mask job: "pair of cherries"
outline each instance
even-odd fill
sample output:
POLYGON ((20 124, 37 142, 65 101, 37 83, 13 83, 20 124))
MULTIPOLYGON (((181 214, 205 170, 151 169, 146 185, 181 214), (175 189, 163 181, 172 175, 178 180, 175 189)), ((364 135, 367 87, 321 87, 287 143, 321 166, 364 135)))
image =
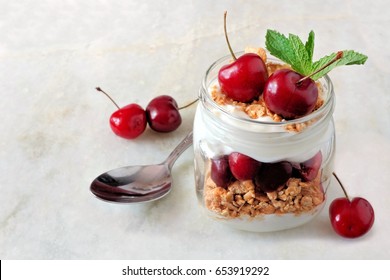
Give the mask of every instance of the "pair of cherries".
POLYGON ((114 104, 118 109, 110 116, 110 127, 115 134, 123 138, 130 139, 138 138, 145 130, 148 123, 152 130, 159 132, 170 132, 176 130, 180 125, 182 121, 177 103, 173 97, 166 95, 162 95, 155 98, 150 101, 145 110, 138 104, 134 103, 129 104, 121 108, 116 103, 110 96, 99 87, 95 89, 106 95, 114 104))
POLYGON ((219 70, 218 79, 222 92, 227 96, 236 101, 247 103, 256 99, 262 94, 266 105, 271 111, 287 119, 293 119, 301 117, 310 113, 314 109, 318 96, 318 89, 316 83, 308 76, 305 77, 295 71, 288 69, 283 69, 275 71, 270 77, 263 59, 259 55, 252 53, 247 53, 237 58, 232 49, 227 35, 226 26, 226 11, 224 17, 224 30, 225 37, 233 62, 224 66, 219 70))
POLYGON ((286 119, 293 119, 301 117, 310 113, 314 108, 316 104, 318 96, 318 89, 315 81, 289 69, 282 69, 276 71, 268 78, 268 72, 265 64, 261 57, 256 54, 248 53, 237 58, 230 64, 221 67, 218 75, 218 79, 223 93, 234 100, 241 102, 250 102, 256 99, 262 94, 266 105, 270 110, 286 119))

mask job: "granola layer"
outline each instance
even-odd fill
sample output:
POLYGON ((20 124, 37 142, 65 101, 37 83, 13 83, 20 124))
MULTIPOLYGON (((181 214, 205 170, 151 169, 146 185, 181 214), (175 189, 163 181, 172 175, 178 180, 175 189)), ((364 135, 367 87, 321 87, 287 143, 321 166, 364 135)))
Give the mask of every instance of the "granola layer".
POLYGON ((305 182, 298 178, 290 178, 285 185, 281 187, 276 191, 266 193, 257 191, 252 180, 240 181, 238 180, 230 184, 226 189, 216 185, 210 176, 209 171, 205 181, 204 190, 204 198, 205 206, 210 210, 226 218, 236 218, 244 215, 253 217, 270 214, 277 214, 281 215, 286 213, 301 214, 312 210, 324 202, 325 196, 321 184, 321 171, 314 180, 305 182))

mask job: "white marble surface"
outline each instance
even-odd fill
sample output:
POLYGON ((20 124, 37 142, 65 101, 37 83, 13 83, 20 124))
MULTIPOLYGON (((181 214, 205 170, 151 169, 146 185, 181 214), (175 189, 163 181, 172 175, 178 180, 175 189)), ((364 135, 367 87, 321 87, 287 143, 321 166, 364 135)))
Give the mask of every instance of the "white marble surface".
MULTIPOLYGON (((390 41, 390 1, 354 1, 348 0, 314 1, 263 0, 259 1, 111 1, 106 0, 96 1, 10 1, 0 0, 0 95, 1 129, 0 152, 0 259, 390 259, 390 212, 389 208, 390 185, 390 55, 388 48, 390 41), (348 240, 338 237, 331 229, 326 210, 314 221, 297 229, 265 234, 243 232, 227 228, 206 218, 199 209, 194 190, 192 150, 186 151, 173 168, 174 186, 170 195, 159 201, 148 204, 128 205, 109 204, 96 199, 89 191, 89 183, 100 173, 122 165, 156 163, 162 161, 181 138, 191 129, 195 107, 182 111, 183 124, 175 133, 161 135, 148 130, 138 140, 131 141, 118 138, 110 130, 107 120, 115 108, 106 98, 95 91, 96 85, 106 89, 122 105, 133 102, 146 106, 149 100, 158 94, 171 94, 182 105, 196 98, 202 76, 211 62, 228 53, 223 36, 222 17, 224 9, 229 11, 228 27, 233 48, 239 50, 248 45, 263 45, 266 28, 307 36, 312 28, 316 33, 316 58, 337 50, 350 48, 368 54, 367 65, 339 68, 331 73, 337 97, 337 107, 334 115, 337 131, 336 170, 352 196, 362 196, 371 201, 376 212, 376 221, 370 233, 360 239, 348 240)), ((330 200, 343 194, 334 181, 328 193, 330 200)))

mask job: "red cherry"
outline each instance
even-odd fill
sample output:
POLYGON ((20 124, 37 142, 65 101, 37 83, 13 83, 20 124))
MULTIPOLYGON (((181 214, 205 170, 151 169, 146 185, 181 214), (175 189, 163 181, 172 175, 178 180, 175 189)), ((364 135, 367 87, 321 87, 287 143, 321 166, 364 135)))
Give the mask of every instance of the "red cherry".
POLYGON ((248 53, 241 56, 236 60, 230 64, 221 67, 218 74, 218 78, 221 89, 221 91, 234 100, 241 102, 249 102, 257 98, 262 93, 265 84, 268 77, 268 73, 264 61, 256 54, 248 53))
POLYGON ((314 109, 318 96, 318 89, 316 84, 312 79, 308 78, 303 80, 303 76, 289 69, 281 69, 274 72, 269 78, 266 83, 263 94, 264 101, 266 105, 270 110, 286 119, 294 119, 309 114, 314 109))
POLYGON ((309 75, 305 76, 300 75, 300 74, 288 69, 283 69, 275 71, 268 79, 264 89, 263 96, 266 105, 270 110, 286 119, 295 119, 306 115, 312 112, 317 101, 318 93, 318 89, 315 83, 316 82, 310 78, 343 57, 343 52, 339 51, 334 59, 330 61, 309 75))
POLYGON ((231 172, 236 179, 241 181, 253 179, 259 170, 261 166, 261 163, 254 159, 250 157, 243 154, 236 152, 234 152, 230 154, 228 159, 231 172))
POLYGON ((336 233, 344 237, 350 238, 354 238, 359 237, 367 233, 371 228, 374 222, 374 211, 370 203, 366 199, 359 197, 355 197, 351 201, 346 198, 338 198, 333 201, 332 202, 329 209, 329 213, 331 221, 332 226, 336 233))
POLYGON ((147 122, 146 118, 146 114, 142 107, 137 104, 133 103, 120 108, 112 98, 105 92, 100 88, 98 87, 95 89, 105 94, 114 104, 118 109, 118 110, 113 113, 110 118, 110 126, 113 132, 117 135, 124 138, 129 139, 133 139, 137 137, 143 133, 146 127, 147 122))
POLYGON ((350 238, 356 238, 361 236, 365 234, 372 228, 375 218, 374 210, 371 204, 365 199, 360 197, 356 197, 350 200, 343 186, 335 173, 333 173, 342 188, 344 192, 346 197, 336 199, 331 202, 329 209, 329 215, 332 226, 336 233, 343 237, 350 238))
POLYGON ((304 162, 300 163, 300 171, 299 169, 300 177, 305 181, 311 181, 315 179, 321 167, 322 163, 322 155, 321 151, 319 151, 313 157, 309 159, 304 162))
POLYGON ((153 130, 160 132, 170 132, 176 130, 180 125, 182 121, 181 117, 177 103, 171 96, 165 95, 161 95, 151 100, 146 109, 146 114, 149 125, 153 130))
POLYGON ((230 52, 234 60, 232 63, 221 67, 218 74, 218 79, 221 89, 221 91, 234 100, 241 102, 248 102, 257 98, 262 93, 266 81, 268 77, 268 72, 264 62, 258 54, 250 53, 245 54, 238 58, 235 56, 228 39, 226 28, 226 17, 227 13, 225 11, 224 18, 224 32, 226 41, 230 52))
POLYGON ((210 173, 211 178, 217 186, 224 187, 222 188, 227 188, 228 184, 232 181, 232 174, 230 169, 228 160, 228 156, 224 155, 213 159, 211 161, 211 175, 210 173))
POLYGON ((110 124, 111 128, 115 134, 121 137, 128 139, 133 139, 137 137, 143 133, 146 127, 146 116, 145 112, 142 107, 137 104, 133 103, 119 109, 112 114, 110 118, 110 124))
POLYGON ((256 174, 255 181, 256 189, 260 191, 267 192, 271 192, 276 190, 280 187, 284 185, 292 175, 292 163, 285 161, 280 162, 272 163, 263 163, 261 167, 260 172, 256 174))

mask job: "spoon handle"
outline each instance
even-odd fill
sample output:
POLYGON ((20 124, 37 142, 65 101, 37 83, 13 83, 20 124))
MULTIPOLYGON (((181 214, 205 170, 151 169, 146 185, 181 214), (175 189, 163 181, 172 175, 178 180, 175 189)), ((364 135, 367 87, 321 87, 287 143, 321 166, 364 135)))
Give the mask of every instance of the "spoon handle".
POLYGON ((178 145, 171 153, 168 157, 164 162, 166 165, 167 163, 168 168, 171 169, 173 165, 179 156, 188 148, 192 145, 193 141, 193 132, 191 131, 178 145))

